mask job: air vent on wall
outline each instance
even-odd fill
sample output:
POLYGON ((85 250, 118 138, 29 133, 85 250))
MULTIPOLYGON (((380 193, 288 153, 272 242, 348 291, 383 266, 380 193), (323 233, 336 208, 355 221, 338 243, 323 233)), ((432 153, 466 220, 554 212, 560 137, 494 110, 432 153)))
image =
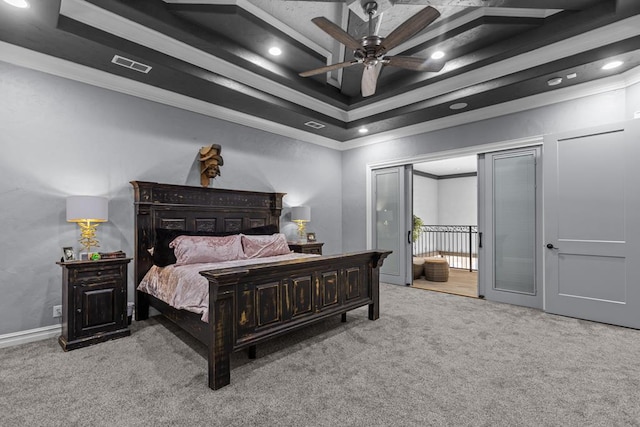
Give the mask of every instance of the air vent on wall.
POLYGON ((321 123, 313 121, 309 121, 303 124, 314 129, 320 129, 325 127, 325 125, 321 123))
POLYGON ((119 56, 120 55, 115 55, 112 60, 112 63, 143 73, 148 73, 153 67, 119 56))

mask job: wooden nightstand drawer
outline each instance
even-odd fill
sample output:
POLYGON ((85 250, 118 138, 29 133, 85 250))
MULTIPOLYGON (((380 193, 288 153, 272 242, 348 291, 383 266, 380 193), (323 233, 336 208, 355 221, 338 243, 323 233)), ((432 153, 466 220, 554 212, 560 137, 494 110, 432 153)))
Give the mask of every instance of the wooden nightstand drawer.
POLYGON ((78 283, 111 280, 122 277, 122 269, 120 265, 108 266, 100 266, 96 265, 96 266, 81 268, 73 268, 70 277, 70 283, 78 283))

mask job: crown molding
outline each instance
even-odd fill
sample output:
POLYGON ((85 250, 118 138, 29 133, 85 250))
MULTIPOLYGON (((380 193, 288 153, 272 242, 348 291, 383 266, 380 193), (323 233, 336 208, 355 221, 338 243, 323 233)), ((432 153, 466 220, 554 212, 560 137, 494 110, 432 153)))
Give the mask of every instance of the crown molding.
POLYGON ((0 57, 3 61, 27 68, 91 85, 194 112, 298 140, 315 144, 336 150, 343 151, 433 131, 497 117, 504 115, 625 88, 640 83, 640 66, 619 75, 613 76, 496 105, 381 133, 341 142, 305 131, 276 123, 236 111, 118 76, 0 41, 0 57))
MULTIPOLYGON (((359 120, 391 110, 446 94, 458 90, 515 73, 574 55, 586 50, 595 49, 622 40, 640 35, 640 15, 626 19, 535 50, 528 52, 443 80, 421 87, 413 91, 388 98, 383 101, 368 105, 351 111, 348 115, 348 121, 359 120)), ((446 64, 442 72, 447 72, 446 64)))
POLYGON ((522 8, 486 7, 477 7, 457 17, 441 23, 436 23, 429 26, 429 30, 418 35, 403 43, 399 46, 389 51, 389 55, 396 55, 434 39, 440 38, 447 32, 484 17, 499 17, 546 18, 561 11, 560 9, 530 9, 522 8))
POLYGON ((554 104, 626 88, 640 82, 640 67, 637 67, 622 74, 608 77, 585 83, 523 98, 446 117, 364 137, 352 139, 343 143, 340 149, 348 150, 369 145, 395 140, 406 137, 493 118, 554 104))
POLYGON ((283 125, 193 98, 105 72, 10 44, 0 41, 0 57, 5 62, 98 87, 126 94, 182 109, 276 134, 290 138, 338 150, 341 143, 335 140, 283 125))
MULTIPOLYGON (((292 102, 333 118, 343 121, 349 120, 346 111, 320 101, 309 95, 305 94, 236 65, 154 30, 115 14, 85 1, 77 0, 61 0, 60 14, 100 30, 133 42, 209 71, 254 88, 269 94, 292 102)), ((302 35, 289 28, 289 33, 296 34, 294 37, 325 57, 332 58, 332 53, 302 35)), ((214 1, 206 2, 212 4, 237 4, 253 14, 258 9, 244 0, 240 0, 234 3, 228 1, 220 2, 214 1)), ((264 13, 257 17, 271 24, 277 21, 271 16, 264 13)), ((268 69, 268 64, 262 61, 246 59, 259 66, 268 69)), ((285 25, 279 22, 277 28, 284 31, 285 25)))
MULTIPOLYGON (((569 56, 576 54, 585 49, 592 49, 632 37, 640 35, 640 14, 553 44, 437 82, 422 87, 410 92, 380 100, 371 104, 348 111, 336 107, 261 76, 155 31, 81 0, 61 0, 61 14, 112 34, 132 41, 218 74, 325 115, 346 122, 358 120, 435 97, 569 56)), ((513 10, 504 8, 479 8, 426 34, 433 38, 443 31, 489 14, 507 16, 513 15, 513 10)), ((280 29, 287 29, 291 35, 298 33, 275 18, 259 10, 245 0, 199 0, 202 4, 235 4, 280 29)), ((332 55, 329 51, 305 38, 307 46, 326 56, 332 55)), ((186 0, 174 0, 175 4, 186 0)), ((443 72, 447 71, 446 65, 443 72)))

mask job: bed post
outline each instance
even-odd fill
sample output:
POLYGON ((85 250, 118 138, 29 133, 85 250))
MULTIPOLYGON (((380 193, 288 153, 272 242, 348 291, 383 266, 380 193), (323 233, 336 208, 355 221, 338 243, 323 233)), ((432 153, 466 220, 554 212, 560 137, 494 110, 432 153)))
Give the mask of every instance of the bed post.
MULTIPOLYGON (((230 384, 230 355, 233 350, 234 319, 233 314, 234 292, 232 288, 228 286, 222 286, 214 279, 209 279, 209 335, 211 338, 208 348, 208 384, 210 388, 215 390, 230 384), (224 290, 220 290, 221 286, 224 290)), ((235 283, 237 283, 238 278, 236 276, 235 283)))
POLYGON ((382 265, 384 260, 391 252, 377 252, 371 256, 373 257, 370 262, 371 273, 371 293, 372 303, 368 307, 368 316, 369 320, 377 320, 379 317, 379 270, 382 265))
POLYGON ((131 181, 134 191, 135 221, 134 225, 135 229, 135 237, 134 247, 136 251, 135 255, 134 272, 135 280, 134 289, 135 317, 136 321, 148 319, 149 315, 149 300, 146 294, 137 290, 137 286, 152 265, 151 255, 146 251, 153 246, 151 209, 149 205, 152 195, 152 189, 148 184, 137 181, 131 181))

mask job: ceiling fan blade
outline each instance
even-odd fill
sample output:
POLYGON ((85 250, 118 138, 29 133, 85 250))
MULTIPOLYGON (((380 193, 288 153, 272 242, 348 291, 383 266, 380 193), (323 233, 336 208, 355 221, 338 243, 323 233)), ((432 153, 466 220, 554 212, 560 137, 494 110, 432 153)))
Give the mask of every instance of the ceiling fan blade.
POLYGON ((363 72, 361 84, 361 93, 363 97, 371 96, 371 95, 375 94, 378 79, 383 63, 379 61, 374 65, 366 66, 363 72))
POLYGON ((334 23, 323 17, 317 17, 312 19, 312 22, 316 24, 320 28, 332 37, 349 48, 353 50, 357 50, 362 47, 360 42, 350 35, 340 27, 334 23))
POLYGON ((378 50, 378 52, 386 51, 387 52, 415 35, 431 23, 441 15, 435 8, 428 6, 410 18, 390 33, 383 41, 378 50))
POLYGON ((325 73, 342 68, 349 67, 360 62, 356 60, 352 60, 354 61, 350 61, 334 64, 327 66, 314 69, 299 73, 299 76, 303 77, 307 77, 320 74, 325 73))
POLYGON ((384 64, 412 70, 419 71, 439 72, 447 62, 442 59, 437 60, 429 58, 425 59, 405 56, 391 56, 384 58, 384 64))

